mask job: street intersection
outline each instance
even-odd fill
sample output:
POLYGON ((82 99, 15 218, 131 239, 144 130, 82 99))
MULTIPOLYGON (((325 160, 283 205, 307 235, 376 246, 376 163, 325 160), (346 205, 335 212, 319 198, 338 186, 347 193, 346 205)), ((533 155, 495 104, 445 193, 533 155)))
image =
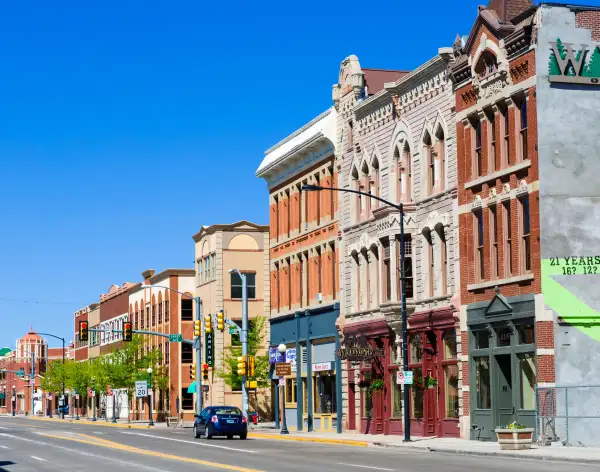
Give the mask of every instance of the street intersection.
MULTIPOLYGON (((250 434, 247 440, 229 440, 225 439, 195 440, 190 429, 129 429, 56 421, 40 421, 21 418, 4 418, 0 419, 0 471, 91 471, 110 467, 112 471, 131 470, 155 472, 162 471, 212 471, 227 470, 243 472, 314 471, 380 471, 401 472, 435 470, 450 472, 484 468, 491 472, 506 472, 521 468, 523 460, 504 457, 461 456, 420 451, 362 447, 252 438, 250 434)), ((565 464, 540 461, 525 461, 530 472, 558 472, 564 470, 565 464)), ((569 464, 570 472, 590 472, 597 469, 597 464, 585 465, 569 464)))

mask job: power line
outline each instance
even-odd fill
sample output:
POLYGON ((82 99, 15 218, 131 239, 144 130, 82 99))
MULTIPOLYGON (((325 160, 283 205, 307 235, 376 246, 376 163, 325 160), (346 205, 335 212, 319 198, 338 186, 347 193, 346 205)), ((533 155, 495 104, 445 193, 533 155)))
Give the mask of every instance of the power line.
POLYGON ((39 304, 54 305, 68 305, 85 306, 85 303, 80 303, 61 301, 51 301, 35 300, 15 299, 0 297, 0 301, 8 302, 25 303, 39 304))

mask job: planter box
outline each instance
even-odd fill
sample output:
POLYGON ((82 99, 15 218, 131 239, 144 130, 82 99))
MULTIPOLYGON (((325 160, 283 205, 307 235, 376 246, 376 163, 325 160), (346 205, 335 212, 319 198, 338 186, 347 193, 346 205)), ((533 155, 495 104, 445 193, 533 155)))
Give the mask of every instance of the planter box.
POLYGON ((532 428, 526 428, 522 429, 495 429, 500 447, 501 450, 522 450, 531 448, 534 429, 532 428))

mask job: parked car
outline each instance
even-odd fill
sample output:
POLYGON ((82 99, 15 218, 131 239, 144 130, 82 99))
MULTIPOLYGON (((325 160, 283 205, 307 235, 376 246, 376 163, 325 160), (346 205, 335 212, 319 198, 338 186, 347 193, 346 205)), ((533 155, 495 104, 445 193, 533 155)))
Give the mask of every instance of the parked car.
POLYGON ((55 415, 56 414, 58 416, 60 416, 64 409, 64 414, 66 417, 69 413, 69 406, 68 404, 66 405, 57 407, 55 415))
POLYGON ((205 408, 195 420, 194 425, 194 438, 204 437, 206 439, 210 439, 215 436, 226 436, 229 440, 238 435, 244 441, 247 437, 247 420, 242 414, 239 408, 230 406, 210 406, 205 408))

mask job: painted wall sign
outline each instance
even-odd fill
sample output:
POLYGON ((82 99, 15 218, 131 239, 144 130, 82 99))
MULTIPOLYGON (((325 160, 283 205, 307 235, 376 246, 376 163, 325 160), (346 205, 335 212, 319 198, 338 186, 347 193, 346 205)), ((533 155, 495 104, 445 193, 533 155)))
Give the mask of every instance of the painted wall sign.
POLYGON ((572 256, 568 257, 555 257, 549 258, 548 263, 549 266, 554 268, 555 275, 591 275, 600 274, 600 256, 572 256))
POLYGON ((336 355, 340 360, 357 361, 363 361, 378 357, 384 357, 384 350, 379 348, 374 348, 362 337, 355 338, 349 337, 347 345, 337 350, 336 355))
POLYGON ((568 83, 590 85, 600 85, 600 46, 592 46, 584 44, 580 44, 577 48, 571 43, 563 43, 559 38, 556 41, 550 42, 551 50, 549 65, 549 82, 568 83))
POLYGON ((278 347, 269 347, 269 363, 271 364, 275 364, 281 362, 285 362, 285 359, 283 353, 278 352, 278 347))

